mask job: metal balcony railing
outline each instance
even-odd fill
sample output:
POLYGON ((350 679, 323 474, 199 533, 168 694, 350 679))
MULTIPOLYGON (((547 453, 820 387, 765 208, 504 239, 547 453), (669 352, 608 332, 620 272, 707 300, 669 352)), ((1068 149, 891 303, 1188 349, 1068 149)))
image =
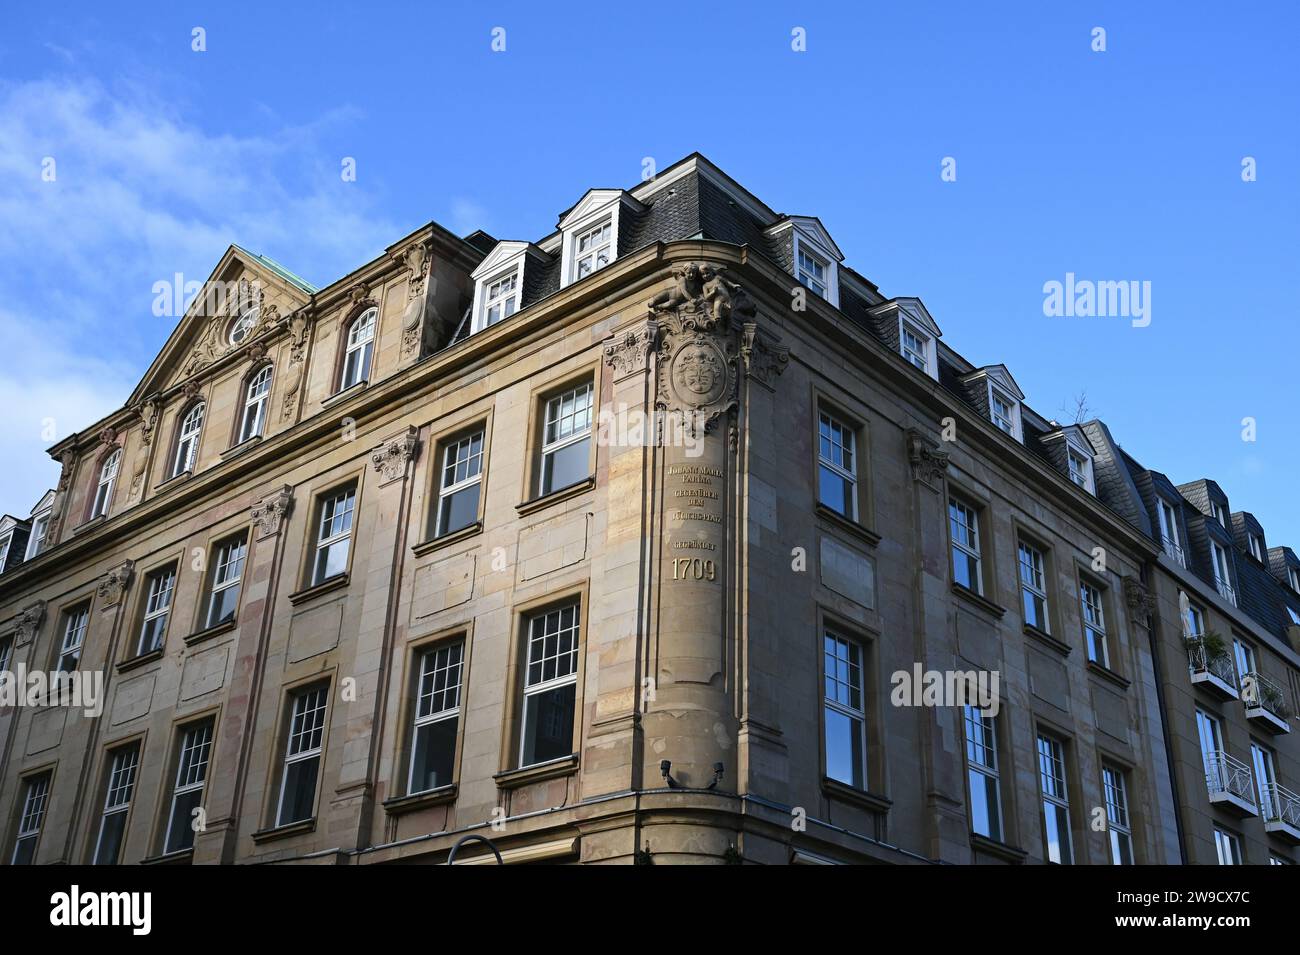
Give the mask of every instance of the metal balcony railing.
POLYGON ((1189 670, 1192 674, 1209 673, 1219 678, 1231 688, 1237 687, 1237 680, 1233 663, 1228 653, 1221 653, 1216 656, 1210 655, 1201 634, 1187 636, 1187 643, 1189 658, 1189 670))
POLYGON ((1300 796, 1276 783, 1272 783, 1261 787, 1261 814, 1266 822, 1281 822, 1300 830, 1300 796))
POLYGON ((1207 787, 1211 796, 1219 794, 1230 794, 1250 804, 1255 805, 1252 771, 1248 766, 1223 751, 1213 751, 1205 754, 1206 777, 1207 787))
POLYGON ((1221 596, 1235 607, 1237 606, 1237 596, 1234 589, 1226 580, 1216 577, 1215 581, 1217 590, 1221 596))
POLYGON ((1241 698, 1247 707, 1261 707, 1284 722, 1290 718, 1290 709, 1287 704, 1285 694, 1280 686, 1257 672, 1244 674, 1241 681, 1241 698))
POLYGON ((1186 563, 1183 550, 1179 545, 1168 537, 1162 537, 1162 543, 1163 549, 1167 555, 1178 562, 1180 566, 1186 567, 1186 563))

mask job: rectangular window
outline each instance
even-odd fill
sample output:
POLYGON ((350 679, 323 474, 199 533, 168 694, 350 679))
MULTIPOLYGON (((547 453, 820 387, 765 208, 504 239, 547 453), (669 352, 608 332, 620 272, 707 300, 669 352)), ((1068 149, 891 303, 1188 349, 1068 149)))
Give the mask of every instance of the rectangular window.
POLYGON ((86 630, 88 625, 90 608, 88 604, 65 612, 63 634, 56 671, 70 673, 77 669, 82 652, 86 630))
POLYGON ((800 247, 798 253, 798 278, 800 283, 823 298, 827 298, 827 267, 825 263, 800 247))
POLYGON ((43 551, 51 515, 47 512, 34 518, 24 560, 30 560, 43 551))
POLYGON ((1300 592, 1300 572, 1295 568, 1288 568, 1288 579, 1292 590, 1296 592, 1300 592))
POLYGON ((1110 844, 1112 863, 1116 865, 1133 865, 1132 840, 1132 831, 1128 808, 1125 774, 1122 770, 1111 766, 1103 765, 1102 773, 1104 794, 1106 803, 1106 818, 1110 844))
POLYGON ((1198 709, 1196 713, 1198 732, 1207 782, 1207 786, 1210 792, 1220 792, 1226 790, 1228 782, 1223 748, 1221 724, 1218 719, 1202 710, 1198 709))
POLYGON ((1198 639, 1204 636, 1206 632, 1203 611, 1194 605, 1188 604, 1185 620, 1187 631, 1186 636, 1191 639, 1198 639))
POLYGON ((607 265, 613 259, 612 238, 612 225, 610 220, 606 220, 600 225, 578 235, 575 241, 575 280, 583 278, 607 265))
POLYGON ((322 498, 319 505, 319 521, 317 531, 311 583, 314 585, 347 572, 351 531, 353 527, 356 487, 349 487, 322 498))
POLYGON ((990 391, 990 407, 991 417, 996 426, 1005 432, 1014 436, 1016 432, 1014 417, 1014 405, 995 390, 990 391))
POLYGON ((1066 775, 1062 744, 1055 739, 1040 734, 1037 739, 1040 785, 1043 815, 1045 856, 1049 862, 1069 865, 1072 861, 1072 848, 1066 775))
POLYGON ((1070 479, 1079 486, 1090 492, 1092 491, 1092 479, 1091 474, 1092 462, 1088 457, 1072 449, 1067 450, 1070 479))
POLYGON ((973 832, 998 841, 1003 841, 1000 796, 1000 780, 994 719, 973 705, 965 705, 964 712, 968 782, 970 797, 970 821, 973 832))
POLYGON ((1227 525, 1227 514, 1225 506, 1216 501, 1211 501, 1212 515, 1219 524, 1226 529, 1227 525))
POLYGON ((1264 554, 1262 542, 1258 536, 1252 533, 1248 535, 1249 550, 1252 556, 1258 561, 1264 563, 1264 554))
POLYGON ((0 573, 4 572, 12 540, 12 533, 0 540, 0 573))
POLYGON ((8 671, 11 660, 11 656, 13 648, 13 637, 9 636, 5 637, 0 637, 0 672, 8 671))
POLYGON ((568 756, 573 753, 579 643, 579 604, 575 602, 529 617, 527 628, 527 667, 525 675, 520 750, 520 767, 568 756))
POLYGON ((151 573, 147 579, 148 586, 143 618, 136 654, 143 655, 158 650, 163 646, 176 577, 175 566, 151 573))
POLYGON ((590 446, 594 390, 590 381, 548 399, 545 405, 539 488, 539 495, 545 495, 585 480, 591 475, 590 446))
POLYGON ((1181 565, 1186 566, 1181 544, 1176 514, 1172 506, 1163 499, 1158 499, 1157 506, 1163 548, 1167 554, 1181 565))
POLYGON ((321 760, 327 705, 328 684, 324 684, 291 694, 291 714, 286 744, 276 825, 283 826, 312 818, 321 760))
POLYGON ((1098 664, 1109 669, 1110 665, 1102 591, 1088 582, 1080 582, 1080 596, 1081 608, 1088 660, 1098 664))
POLYGON ((1237 678, 1240 685, 1244 687, 1247 675, 1257 674, 1255 652, 1253 647, 1240 639, 1234 637, 1233 644, 1233 652, 1237 678))
POLYGON ((195 812, 201 805, 211 751, 213 725, 210 720, 184 728, 181 735, 176 766, 176 772, 164 842, 164 853, 173 853, 193 848, 195 836, 194 822, 195 812))
POLYGON ((1050 625, 1048 615, 1048 598, 1046 584, 1045 558, 1043 552, 1021 540, 1018 545, 1019 574, 1021 582, 1023 611, 1025 624, 1046 633, 1050 633, 1050 625))
POLYGON ((819 412, 819 502, 851 520, 857 520, 857 491, 855 437, 853 429, 825 412, 819 412))
POLYGON ((517 311, 518 301, 517 287, 518 279, 518 269, 514 269, 508 274, 490 283, 487 287, 484 300, 484 327, 489 326, 511 316, 517 311))
POLYGON ((824 685, 825 755, 827 777, 865 791, 867 786, 866 759, 866 717, 864 683, 863 652, 861 644, 828 631, 824 635, 824 685))
POLYGON ((435 536, 452 533, 476 523, 478 519, 481 490, 485 430, 479 430, 458 440, 449 442, 444 449, 435 528, 435 536))
POLYGON ((415 690, 416 700, 408 790, 408 794, 421 793, 449 785, 452 781, 459 719, 462 672, 463 642, 457 642, 422 651, 419 658, 420 664, 415 690))
POLYGON ((928 337, 923 335, 904 322, 901 327, 901 350, 904 358, 922 371, 928 373, 928 337))
POLYGON ((111 755, 110 767, 106 785, 106 794, 93 861, 94 865, 117 865, 120 859, 139 760, 139 743, 114 751, 111 755))
POLYGON ((1251 752, 1255 786, 1262 817, 1267 821, 1278 818, 1280 809, 1277 787, 1274 755, 1271 750, 1252 740, 1251 752))
POLYGON ((247 554, 247 537, 242 535, 218 545, 217 558, 214 566, 205 627, 213 627, 234 620, 236 615, 239 602, 243 570, 247 554))
POLYGON ((1242 859, 1239 838, 1235 835, 1217 827, 1214 831, 1218 863, 1222 865, 1242 865, 1242 859))
POLYGON ((954 582, 959 585, 977 593, 982 593, 981 550, 977 511, 955 498, 949 498, 949 513, 952 563, 954 582))
POLYGON ((12 865, 29 865, 33 863, 47 805, 51 778, 50 773, 44 773, 26 781, 15 846, 11 861, 12 865))

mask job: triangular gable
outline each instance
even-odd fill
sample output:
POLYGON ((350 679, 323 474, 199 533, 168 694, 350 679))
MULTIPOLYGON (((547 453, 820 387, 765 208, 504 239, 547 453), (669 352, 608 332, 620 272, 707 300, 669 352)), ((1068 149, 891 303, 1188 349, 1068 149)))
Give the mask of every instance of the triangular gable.
POLYGON ((516 261, 520 255, 526 252, 530 252, 539 258, 546 259, 546 254, 536 246, 529 242, 516 240, 502 240, 495 245, 492 250, 474 270, 470 276, 476 280, 486 277, 492 273, 516 261))
POLYGON ((54 503, 55 493, 55 489, 49 489, 30 511, 30 516, 34 517, 47 510, 51 509, 54 503))
MULTIPOLYGON (((232 245, 227 250, 202 287, 193 297, 176 327, 128 400, 127 406, 134 405, 148 395, 163 391, 178 381, 197 373, 234 348, 228 340, 228 327, 242 310, 255 301, 262 306, 252 337, 270 329, 277 316, 284 316, 308 303, 315 288, 270 259, 232 245)), ((171 289, 158 293, 185 300, 184 290, 171 289)))
POLYGON ((785 216, 777 223, 767 229, 768 233, 774 234, 790 227, 795 227, 802 233, 810 238, 825 250, 833 255, 837 262, 842 262, 844 257, 838 246, 817 217, 801 216, 785 216))
POLYGON ((1013 378, 1005 365, 997 364, 982 367, 963 377, 963 381, 971 381, 984 377, 990 381, 1001 391, 1013 397, 1018 401, 1025 401, 1025 395, 1013 378))
POLYGON ((618 199, 639 211, 644 210, 644 205, 622 189, 590 189, 571 209, 561 215, 557 228, 561 230, 566 229, 610 205, 618 199))
POLYGON ((899 313, 923 332, 937 339, 942 333, 937 324, 919 298, 913 297, 895 297, 870 308, 867 313, 873 316, 882 316, 899 313))

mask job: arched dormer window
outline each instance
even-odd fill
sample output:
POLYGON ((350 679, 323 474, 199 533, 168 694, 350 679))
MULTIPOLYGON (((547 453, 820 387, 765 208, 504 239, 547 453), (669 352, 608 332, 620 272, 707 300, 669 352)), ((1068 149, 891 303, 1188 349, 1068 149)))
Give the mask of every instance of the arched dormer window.
POLYGON ((205 412, 205 403, 199 402, 191 407, 182 418, 177 432, 176 451, 171 476, 174 477, 194 469, 197 459, 197 453, 205 412))
POLYGON ((273 365, 267 364, 255 372, 247 381, 238 437, 239 444, 262 435, 266 423, 273 373, 273 365))
POLYGON ((348 327, 341 379, 339 390, 342 391, 369 379, 373 354, 374 340, 378 315, 378 308, 370 307, 356 317, 348 327))
POLYGON ((90 515, 91 519, 107 515, 111 502, 114 489, 120 466, 122 453, 120 447, 112 451, 104 460, 100 469, 98 481, 90 515))

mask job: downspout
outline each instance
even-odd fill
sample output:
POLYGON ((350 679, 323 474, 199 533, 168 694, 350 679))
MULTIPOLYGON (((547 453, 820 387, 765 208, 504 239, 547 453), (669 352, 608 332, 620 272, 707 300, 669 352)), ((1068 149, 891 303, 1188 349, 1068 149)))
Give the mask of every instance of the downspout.
MULTIPOLYGON (((1176 771, 1163 684, 1162 667, 1158 644, 1160 617, 1153 602, 1146 619, 1158 708, 1161 719, 1161 730, 1164 743, 1168 776, 1174 805, 1174 816, 1181 864, 1187 864, 1188 856, 1181 809, 1182 803, 1176 771)), ((1153 593, 1150 586, 1151 572, 1151 561, 1145 561, 1140 572, 1140 580, 1149 593, 1153 593)))

